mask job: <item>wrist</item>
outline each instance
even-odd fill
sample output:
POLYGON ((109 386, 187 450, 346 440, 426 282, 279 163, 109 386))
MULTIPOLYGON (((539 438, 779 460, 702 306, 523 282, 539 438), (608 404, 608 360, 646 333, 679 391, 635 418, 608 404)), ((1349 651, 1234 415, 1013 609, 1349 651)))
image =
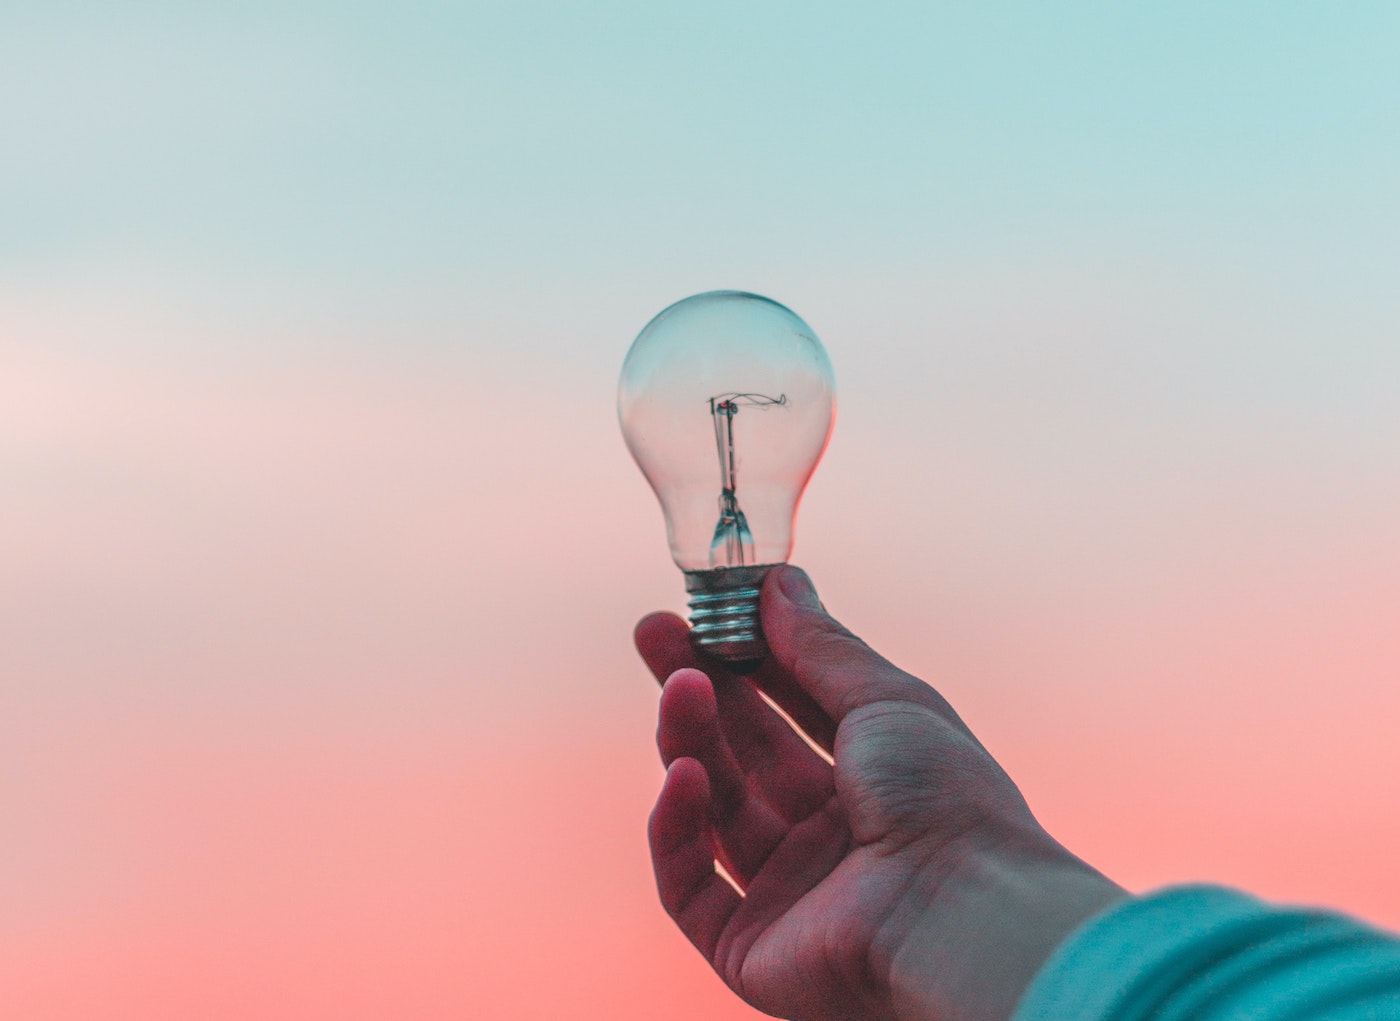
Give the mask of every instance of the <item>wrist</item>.
POLYGON ((891 1002, 900 1021, 1007 1021, 1042 965, 1056 948, 1085 921, 1128 896, 1127 892, 1041 834, 1032 848, 1017 840, 963 854, 951 869, 946 862, 932 864, 911 889, 911 909, 904 916, 903 930, 888 959, 891 1002))

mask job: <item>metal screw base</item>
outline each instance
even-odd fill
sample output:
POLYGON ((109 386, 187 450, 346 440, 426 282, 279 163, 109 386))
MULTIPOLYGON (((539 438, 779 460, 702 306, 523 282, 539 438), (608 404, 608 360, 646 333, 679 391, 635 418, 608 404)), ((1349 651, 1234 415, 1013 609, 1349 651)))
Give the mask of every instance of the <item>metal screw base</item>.
POLYGON ((756 668, 768 653, 760 627, 758 599, 763 579, 774 564, 684 572, 689 600, 692 642, 703 652, 723 660, 735 671, 742 673, 756 668))

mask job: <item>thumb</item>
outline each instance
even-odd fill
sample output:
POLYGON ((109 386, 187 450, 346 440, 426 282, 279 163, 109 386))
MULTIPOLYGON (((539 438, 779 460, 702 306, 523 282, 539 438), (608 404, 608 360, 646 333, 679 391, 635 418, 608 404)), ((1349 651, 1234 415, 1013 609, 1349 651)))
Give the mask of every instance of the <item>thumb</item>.
POLYGON ((928 685, 894 666, 830 616, 821 603, 809 577, 800 568, 784 565, 771 571, 763 588, 761 614, 765 639, 776 662, 838 725, 848 712, 860 706, 888 700, 913 701, 946 712, 951 709, 928 685))

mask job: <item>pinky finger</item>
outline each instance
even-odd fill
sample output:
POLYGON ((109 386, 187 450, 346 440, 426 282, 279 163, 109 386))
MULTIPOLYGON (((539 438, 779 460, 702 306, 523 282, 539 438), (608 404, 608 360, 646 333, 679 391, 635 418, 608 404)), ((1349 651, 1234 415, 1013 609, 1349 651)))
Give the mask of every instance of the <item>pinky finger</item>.
POLYGON ((708 777, 698 760, 681 757, 670 766, 649 824, 649 841, 658 890, 663 907, 707 960, 714 962, 720 936, 744 898, 715 869, 714 839, 710 821, 710 790, 708 777))

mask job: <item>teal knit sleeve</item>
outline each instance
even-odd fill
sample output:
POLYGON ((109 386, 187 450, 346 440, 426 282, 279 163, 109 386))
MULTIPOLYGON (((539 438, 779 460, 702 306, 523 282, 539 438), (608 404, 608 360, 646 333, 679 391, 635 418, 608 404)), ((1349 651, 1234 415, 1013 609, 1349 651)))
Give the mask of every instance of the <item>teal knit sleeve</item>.
POLYGON ((1124 901, 1084 924, 1061 945, 1041 969, 1021 1001, 1012 1021, 1400 1021, 1400 939, 1341 915, 1315 910, 1272 907, 1244 894, 1217 887, 1190 885, 1124 901))

